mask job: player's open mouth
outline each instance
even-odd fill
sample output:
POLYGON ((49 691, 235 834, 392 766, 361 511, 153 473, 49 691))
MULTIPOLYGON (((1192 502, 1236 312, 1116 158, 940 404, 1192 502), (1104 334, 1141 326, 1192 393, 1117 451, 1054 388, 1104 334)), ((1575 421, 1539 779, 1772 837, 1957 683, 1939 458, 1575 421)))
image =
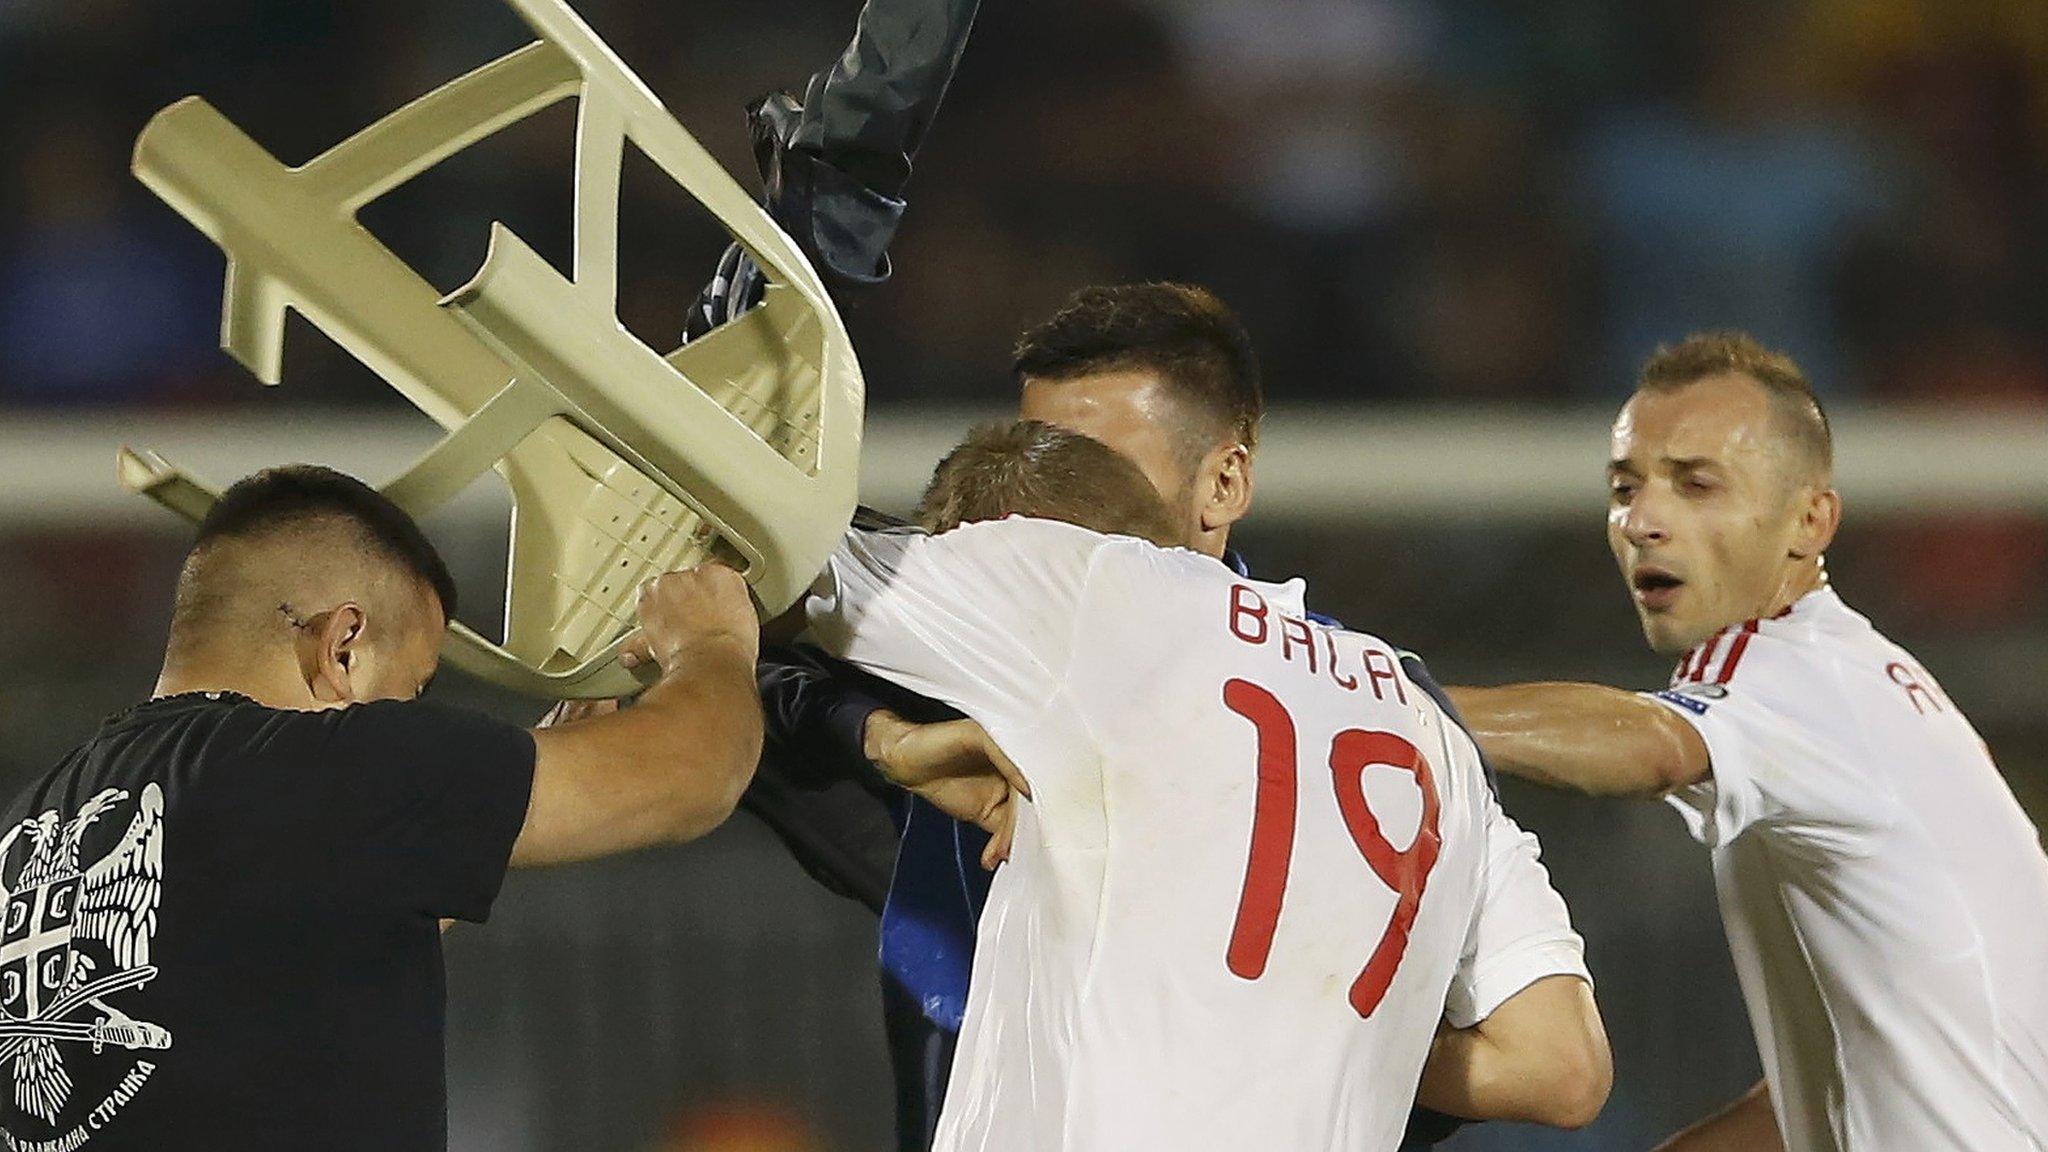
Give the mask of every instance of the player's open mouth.
POLYGON ((1650 566, 1636 568, 1631 577, 1631 583, 1636 598, 1644 607, 1654 611, 1665 611, 1672 605, 1684 584, 1683 580, 1666 570, 1650 566))

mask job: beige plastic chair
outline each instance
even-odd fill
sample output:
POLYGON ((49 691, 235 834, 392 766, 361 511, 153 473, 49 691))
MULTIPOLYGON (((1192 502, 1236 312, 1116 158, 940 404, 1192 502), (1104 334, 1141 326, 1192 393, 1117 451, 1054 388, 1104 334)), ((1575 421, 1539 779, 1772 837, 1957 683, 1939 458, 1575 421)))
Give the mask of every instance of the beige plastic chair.
MULTIPOLYGON (((855 508, 864 385, 849 340, 819 278, 793 243, 561 0, 507 0, 541 39, 423 96, 298 168, 286 168, 201 98, 189 97, 157 113, 136 142, 134 173, 227 253, 222 346, 266 383, 279 383, 285 309, 302 313, 450 432, 443 441, 382 490, 415 516, 436 508, 494 465, 510 484, 514 507, 503 643, 456 623, 447 659, 488 681, 540 697, 623 695, 639 685, 614 659, 641 581, 657 573, 716 556, 744 571, 765 616, 790 606, 824 563, 855 508), (548 105, 578 97, 573 278, 563 278, 504 225, 494 225, 485 264, 469 283, 444 298, 356 221, 360 209, 441 160, 548 105), (616 316, 619 169, 627 140, 718 217, 772 279, 762 306, 665 356, 627 332, 616 316)), ((187 517, 203 517, 215 494, 158 457, 123 451, 120 480, 187 517)))

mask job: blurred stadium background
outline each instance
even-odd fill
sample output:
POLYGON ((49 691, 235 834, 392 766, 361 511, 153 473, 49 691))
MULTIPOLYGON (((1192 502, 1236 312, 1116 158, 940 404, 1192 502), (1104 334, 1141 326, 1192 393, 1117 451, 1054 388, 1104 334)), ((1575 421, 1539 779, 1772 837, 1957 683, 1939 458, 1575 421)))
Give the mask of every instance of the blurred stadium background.
MULTIPOLYGON (((1742 326, 1799 356, 1841 418, 1848 524, 1831 564, 1844 596, 1917 653, 1977 723, 2036 819, 2048 812, 2048 16, 2040 0, 1826 0, 1647 5, 1612 0, 990 0, 912 188, 894 283, 848 308, 872 400, 869 499, 899 509, 957 430, 1009 402, 1004 356, 1011 336, 1081 283, 1169 277, 1210 284, 1243 312, 1263 353, 1273 403, 1257 513, 1240 542, 1262 574, 1306 576, 1320 609, 1418 648, 1451 683, 1567 676, 1653 686, 1668 669, 1643 649, 1602 542, 1602 431, 1639 357, 1691 328, 1742 326)), ((220 255, 126 175, 128 145, 153 109, 200 92, 290 163, 527 37, 491 0, 6 1, 0 12, 0 570, 0 785, 15 788, 152 682, 183 532, 168 516, 114 489, 114 446, 154 447, 217 483, 261 464, 311 458, 386 479, 432 436, 432 426, 307 325, 293 330, 283 388, 265 391, 215 349, 220 255)), ((871 918, 814 888, 745 818, 689 849, 511 879, 491 925, 449 938, 454 1148, 859 1152, 886 1147, 890 1099, 878 1027, 871 918)), ((1510 785, 1507 806, 1536 830, 1585 935, 1617 1048, 1618 1089, 1597 1126, 1569 1137, 1498 1127, 1465 1133, 1455 1149, 1638 1149, 1754 1082, 1759 1074, 1700 853, 1661 807, 1573 803, 1510 785)), ((578 9, 733 172, 751 181, 739 106, 826 63, 851 29, 855 0, 581 0, 578 9)), ((567 250, 570 114, 560 107, 455 159, 372 208, 364 222, 444 289, 474 270, 495 217, 556 258, 567 250)), ((627 167, 622 318, 665 348, 724 237, 636 157, 627 167)), ((502 494, 480 491, 429 525, 456 563, 473 621, 489 621, 503 563, 502 494)), ((537 707, 450 682, 435 693, 524 719, 537 707)))

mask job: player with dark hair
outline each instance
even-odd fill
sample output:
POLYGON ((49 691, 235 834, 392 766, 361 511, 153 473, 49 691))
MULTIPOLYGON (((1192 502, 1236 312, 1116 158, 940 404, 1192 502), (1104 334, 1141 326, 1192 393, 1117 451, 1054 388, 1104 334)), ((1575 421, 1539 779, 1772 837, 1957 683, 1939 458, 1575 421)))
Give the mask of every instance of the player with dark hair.
MULTIPOLYGON (((966 1006, 976 927, 989 877, 976 863, 991 851, 983 830, 948 816, 1002 829, 1008 788, 997 773, 953 780, 942 804, 914 803, 904 810, 885 777, 922 778, 933 764, 994 763, 998 755, 982 728, 901 689, 797 648, 771 649, 761 677, 770 714, 767 756, 745 803, 779 834, 814 877, 883 913, 881 951, 885 1013, 898 1090, 899 1148, 912 1152, 930 1147, 952 1063, 953 1047, 966 1006)), ((1230 529, 1250 511, 1263 389, 1249 337, 1231 310, 1211 293, 1190 285, 1155 283, 1086 288, 1019 340, 1013 363, 1022 417, 1087 434, 1135 461, 1165 501, 1180 545, 1245 570, 1227 547, 1230 529)), ((1420 1147, 1450 1132, 1456 1121, 1421 1111, 1407 1147, 1420 1147)), ((1564 1049, 1550 1067, 1567 1085, 1583 1054, 1564 1049)), ((1503 1034, 1520 1022, 1512 1013, 1492 1023, 1503 1034)), ((1418 660, 1406 666, 1418 683, 1429 679, 1418 660)), ((1491 1118, 1472 1108, 1464 1118, 1491 1118)))
POLYGON ((833 558, 807 611, 819 643, 877 674, 963 709, 1008 753, 1000 767, 1030 798, 1016 813, 1014 850, 980 916, 972 986, 935 1146, 942 1149, 1391 1148, 1416 1098, 1451 1111, 1577 1127, 1596 1116, 1610 1084, 1606 1046, 1576 937, 1536 858, 1535 842, 1499 813, 1476 749, 1409 662, 1377 639, 1308 620, 1299 583, 1262 584, 1182 545, 1164 498, 1136 463, 1083 434, 1023 420, 977 431, 936 469, 919 519, 941 532, 855 530, 833 558))
POLYGON ((1230 528, 1250 510, 1253 493, 1252 464, 1265 405, 1261 375, 1249 334, 1229 307, 1206 289, 1185 284, 1149 283, 1083 288, 1072 295, 1052 317, 1022 334, 1012 356, 1012 374, 1021 391, 1020 416, 1088 433, 1136 460, 1182 522, 1185 545, 1218 556, 1224 553, 1230 528))
POLYGON ((0 1055, 12 1073, 0 1120, 8 1147, 123 1149, 438 1149, 446 1145, 441 923, 486 918, 507 867, 578 860, 703 834, 730 814, 759 756, 761 721, 752 676, 759 629, 742 579, 719 566, 660 576, 641 590, 635 653, 662 673, 632 710, 536 733, 416 699, 434 675, 455 592, 445 565, 411 519, 376 490, 326 468, 295 466, 268 470, 230 487, 203 523, 179 575, 165 661, 152 698, 119 714, 10 804, 0 825, 0 1055))
POLYGON ((1823 558, 1841 520, 1828 418, 1795 363, 1740 333, 1706 333, 1656 352, 1612 428, 1608 538, 1651 648, 1680 660, 1667 690, 1639 694, 1591 684, 1532 684, 1451 692, 1499 770, 1586 794, 1668 799, 1712 855, 1721 911, 1765 1071, 1764 1081, 1725 1112, 1672 1139, 1668 1152, 2040 1149, 2048 1145, 2048 855, 1971 725, 1924 667, 1847 606, 1831 587, 1823 558))

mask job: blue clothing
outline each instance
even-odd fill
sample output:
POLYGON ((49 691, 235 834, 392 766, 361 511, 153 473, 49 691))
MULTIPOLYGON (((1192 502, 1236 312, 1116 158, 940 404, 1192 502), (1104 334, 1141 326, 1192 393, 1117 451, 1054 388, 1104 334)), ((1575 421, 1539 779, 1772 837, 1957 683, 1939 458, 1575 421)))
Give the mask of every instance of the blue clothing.
POLYGON ((912 798, 907 812, 892 885, 881 918, 879 958, 884 974, 908 992, 927 1019, 947 1032, 958 1033, 963 1022, 978 921, 986 900, 991 874, 978 865, 989 838, 980 828, 953 819, 923 801, 912 798))

